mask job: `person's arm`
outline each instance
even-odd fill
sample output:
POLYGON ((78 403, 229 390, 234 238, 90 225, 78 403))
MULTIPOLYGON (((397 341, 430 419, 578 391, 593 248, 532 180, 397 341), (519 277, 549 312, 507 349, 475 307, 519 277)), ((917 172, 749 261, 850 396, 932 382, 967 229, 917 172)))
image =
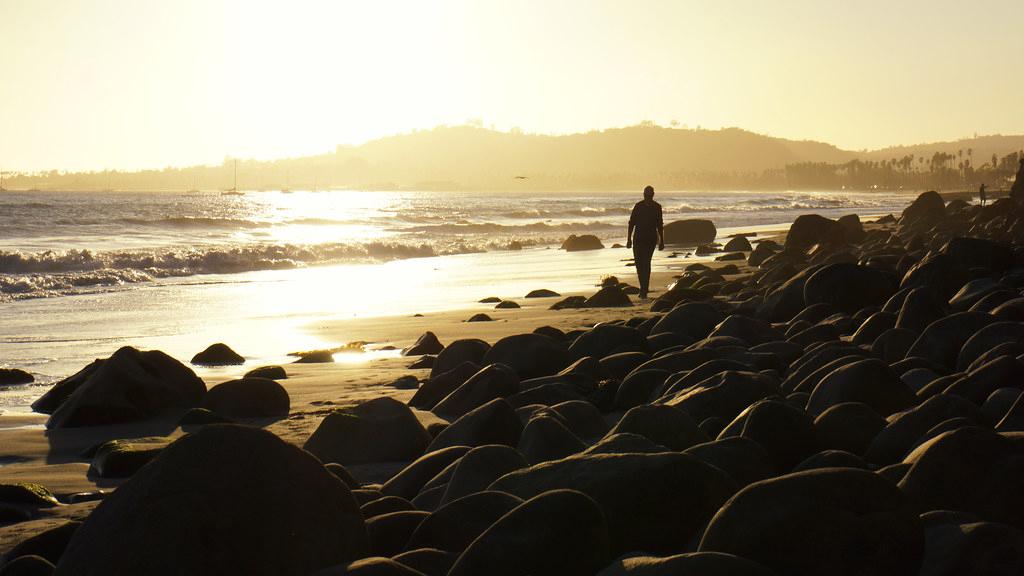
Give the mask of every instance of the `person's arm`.
POLYGON ((659 250, 664 250, 664 243, 663 220, 662 208, 659 204, 657 211, 657 231, 659 243, 659 250))
POLYGON ((637 209, 635 205, 630 216, 628 224, 627 237, 626 248, 632 248, 632 239, 633 233, 635 226, 635 217, 637 209))

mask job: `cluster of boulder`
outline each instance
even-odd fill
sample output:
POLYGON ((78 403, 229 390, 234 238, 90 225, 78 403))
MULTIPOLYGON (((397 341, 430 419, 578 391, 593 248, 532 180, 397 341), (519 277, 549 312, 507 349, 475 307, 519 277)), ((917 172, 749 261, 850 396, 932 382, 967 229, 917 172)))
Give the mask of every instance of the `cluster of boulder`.
MULTIPOLYGON (((740 268, 694 268, 647 313, 569 333, 547 326, 490 343, 468 338, 444 344, 428 332, 406 354, 432 354, 430 372, 407 403, 385 397, 329 414, 300 449, 262 430, 234 425, 209 425, 168 446, 98 506, 83 524, 64 529, 49 550, 56 574, 176 574, 591 575, 727 574, 741 576, 862 575, 1012 575, 1024 573, 1024 260, 1024 207, 1008 199, 979 208, 926 193, 890 222, 867 232, 854 217, 838 221, 816 216, 798 217, 783 245, 759 241, 740 268), (408 462, 382 484, 360 483, 350 471, 368 462, 408 462)), ((30 541, 12 559, 34 553, 30 541)))
MULTIPOLYGON (((225 382, 209 389, 191 368, 160 351, 141 351, 132 347, 122 347, 106 359, 95 360, 77 373, 58 382, 31 405, 34 411, 50 415, 46 426, 52 429, 112 425, 154 420, 183 418, 184 423, 195 417, 195 410, 219 415, 221 421, 227 419, 284 417, 290 410, 289 393, 276 381, 288 377, 280 366, 261 367, 250 371, 240 379, 225 382)), ((224 344, 215 344, 195 357, 192 363, 203 365, 237 364, 241 357, 224 344)))

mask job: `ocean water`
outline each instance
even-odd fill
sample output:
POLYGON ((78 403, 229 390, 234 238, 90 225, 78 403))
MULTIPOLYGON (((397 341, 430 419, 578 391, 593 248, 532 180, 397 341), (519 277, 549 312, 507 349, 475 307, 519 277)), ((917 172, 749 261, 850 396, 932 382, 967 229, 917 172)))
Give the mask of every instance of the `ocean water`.
MULTIPOLYGON (((639 198, 636 192, 577 193, 292 191, 251 192, 237 196, 211 192, 177 193, 86 192, 7 192, 0 194, 0 366, 22 367, 36 375, 37 385, 0 391, 0 410, 20 411, 49 384, 123 345, 162 349, 184 361, 211 342, 226 341, 255 362, 287 361, 286 352, 345 344, 320 341, 303 328, 322 320, 400 315, 463 308, 486 296, 518 297, 540 286, 562 292, 589 288, 604 274, 632 275, 621 249, 567 254, 556 249, 568 234, 595 234, 607 243, 624 242, 629 209, 639 198)), ((815 212, 831 217, 899 212, 913 196, 846 192, 658 192, 667 221, 696 217, 713 219, 723 236, 735 230, 789 223, 799 214, 815 212)))

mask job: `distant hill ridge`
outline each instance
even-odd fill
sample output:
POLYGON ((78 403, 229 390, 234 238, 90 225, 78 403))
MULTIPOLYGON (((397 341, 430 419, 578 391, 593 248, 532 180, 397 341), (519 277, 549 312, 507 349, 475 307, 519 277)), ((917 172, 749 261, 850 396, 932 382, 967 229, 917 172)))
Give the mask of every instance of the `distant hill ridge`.
MULTIPOLYGON (((472 125, 440 127, 381 138, 356 146, 338 146, 335 151, 320 155, 267 161, 245 160, 238 161, 238 185, 240 189, 311 189, 340 188, 369 189, 624 189, 655 181, 665 188, 786 187, 785 166, 806 163, 839 164, 857 159, 874 162, 890 161, 914 154, 916 164, 938 152, 972 158, 973 166, 982 166, 994 154, 1000 157, 1024 148, 1024 135, 980 137, 949 142, 892 147, 873 151, 848 151, 827 143, 771 137, 736 128, 713 130, 662 127, 649 122, 635 126, 565 135, 545 135, 498 131, 472 125)), ((222 189, 231 187, 233 161, 228 159, 221 165, 132 172, 46 173, 8 176, 8 188, 70 189, 222 189)))

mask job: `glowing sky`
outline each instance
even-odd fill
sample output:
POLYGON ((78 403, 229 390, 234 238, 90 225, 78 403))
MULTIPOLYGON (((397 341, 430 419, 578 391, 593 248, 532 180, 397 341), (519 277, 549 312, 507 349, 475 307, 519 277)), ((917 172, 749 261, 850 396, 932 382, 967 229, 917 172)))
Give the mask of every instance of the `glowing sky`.
POLYGON ((6 170, 131 168, 220 162, 227 155, 268 158, 316 153, 386 135, 477 118, 500 129, 519 127, 530 132, 564 133, 635 124, 642 120, 712 128, 735 126, 776 136, 827 141, 851 150, 950 139, 980 134, 1024 132, 1022 6, 1015 0, 965 2, 909 0, 590 1, 578 0, 363 1, 65 0, 0 0, 0 167, 6 170))

